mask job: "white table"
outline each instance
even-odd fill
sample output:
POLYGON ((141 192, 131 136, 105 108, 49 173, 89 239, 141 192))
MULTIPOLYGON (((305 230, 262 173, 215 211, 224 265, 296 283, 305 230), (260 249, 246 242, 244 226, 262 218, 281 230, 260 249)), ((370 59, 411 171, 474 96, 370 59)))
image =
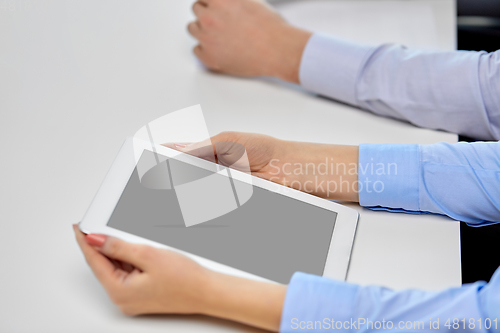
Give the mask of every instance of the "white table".
MULTIPOLYGON (((85 264, 73 238, 71 224, 79 221, 83 215, 125 137, 134 133, 140 126, 166 113, 201 102, 211 134, 224 130, 261 132, 286 139, 331 143, 356 144, 364 142, 427 143, 458 140, 455 135, 417 128, 405 123, 379 117, 357 109, 308 94, 297 88, 270 81, 240 79, 206 73, 194 61, 190 49, 194 43, 187 35, 185 26, 190 19, 190 1, 70 0, 5 0, 0 12, 0 149, 2 153, 0 203, 0 262, 2 269, 0 281, 0 332, 82 332, 90 330, 104 332, 255 332, 259 330, 203 316, 149 316, 138 318, 126 318, 113 306, 85 264)), ((395 288, 415 287, 437 289, 460 284, 459 223, 441 217, 408 215, 373 212, 353 205, 361 214, 348 280, 360 283, 376 283, 395 288)), ((454 47, 453 0, 430 0, 424 6, 438 33, 426 41, 412 39, 415 35, 414 27, 387 38, 411 44, 449 49, 454 47)), ((378 8, 373 0, 364 2, 388 31, 402 24, 399 16, 412 15, 417 9, 408 10, 405 4, 418 7, 417 1, 381 2, 378 8)), ((376 26, 357 25, 357 29, 345 29, 346 22, 319 27, 349 37, 374 42, 386 41, 376 26)), ((328 4, 356 20, 361 5, 354 0, 328 4)), ((285 4, 281 9, 292 20, 307 27, 309 23, 285 4)))

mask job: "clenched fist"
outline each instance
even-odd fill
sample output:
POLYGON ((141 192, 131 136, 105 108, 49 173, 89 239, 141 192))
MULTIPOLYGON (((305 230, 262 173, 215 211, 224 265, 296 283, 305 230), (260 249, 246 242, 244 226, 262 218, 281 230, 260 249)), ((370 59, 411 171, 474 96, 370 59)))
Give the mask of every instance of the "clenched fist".
POLYGON ((289 24, 266 3, 258 0, 199 0, 193 4, 193 10, 197 20, 188 24, 188 32, 200 42, 193 50, 197 57, 210 69, 219 72, 233 75, 249 77, 256 76, 274 76, 290 82, 299 83, 298 74, 302 53, 311 33, 294 27, 289 24))

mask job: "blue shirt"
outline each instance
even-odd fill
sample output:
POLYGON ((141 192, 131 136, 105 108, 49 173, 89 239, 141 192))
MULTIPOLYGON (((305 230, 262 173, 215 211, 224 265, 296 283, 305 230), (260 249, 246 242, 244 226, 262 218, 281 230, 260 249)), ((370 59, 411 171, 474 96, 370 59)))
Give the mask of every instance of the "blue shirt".
MULTIPOLYGON (((410 51, 394 46, 373 48, 340 41, 322 35, 313 35, 304 52, 300 72, 301 81, 307 88, 331 97, 372 110, 377 113, 406 119, 422 126, 444 129, 486 139, 500 138, 500 53, 489 55, 482 53, 429 53, 410 51)), ((394 291, 376 286, 360 286, 298 272, 291 279, 285 300, 280 328, 280 332, 378 331, 406 331, 410 332, 439 331, 445 332, 456 331, 500 332, 500 268, 488 284, 481 282, 436 292, 414 290, 394 291)), ((360 146, 358 175, 360 204, 368 208, 402 212, 442 214, 477 226, 500 222, 500 142, 479 143, 441 143, 430 145, 397 145, 365 144, 360 146)))

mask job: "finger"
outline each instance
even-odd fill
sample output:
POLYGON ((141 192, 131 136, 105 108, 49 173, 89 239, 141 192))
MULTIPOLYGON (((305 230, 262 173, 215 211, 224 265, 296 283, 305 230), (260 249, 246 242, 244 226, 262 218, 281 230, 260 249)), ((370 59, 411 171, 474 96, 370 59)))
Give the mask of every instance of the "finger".
POLYGON ((246 149, 244 145, 236 142, 215 142, 214 145, 216 152, 216 156, 219 164, 237 169, 237 170, 246 172, 250 172, 250 167, 247 154, 246 149))
POLYGON ((193 4, 192 9, 193 12, 197 18, 201 15, 206 12, 207 8, 207 3, 205 2, 198 1, 193 4))
POLYGON ((230 167, 233 166, 241 171, 250 171, 246 150, 244 145, 236 142, 238 139, 238 134, 231 132, 224 132, 203 141, 189 144, 183 143, 167 143, 162 145, 185 153, 230 167))
POLYGON ((200 25, 198 21, 194 21, 189 23, 187 28, 190 35, 197 39, 198 40, 200 39, 202 32, 201 26, 200 25))
POLYGON ((123 270, 128 273, 131 273, 135 268, 131 264, 122 262, 123 270))
POLYGON ((144 271, 148 264, 151 257, 151 253, 153 253, 155 249, 149 246, 138 244, 126 242, 117 238, 108 236, 103 245, 98 249, 101 253, 110 258, 123 262, 128 263, 144 271))
POLYGON ((228 132, 226 131, 211 137, 217 159, 219 164, 239 170, 248 173, 251 171, 251 166, 249 162, 248 156, 244 142, 247 142, 242 137, 242 133, 234 132, 228 132))
POLYGON ((110 260, 114 266, 115 267, 115 271, 118 270, 123 270, 123 267, 122 262, 117 260, 108 258, 108 260, 110 260))
POLYGON ((78 225, 73 225, 74 230, 76 239, 81 249, 88 264, 97 278, 106 288, 111 286, 115 284, 113 277, 113 273, 115 269, 114 265, 104 256, 98 251, 88 244, 85 239, 85 235, 79 230, 78 225))
POLYGON ((113 274, 116 279, 120 281, 124 281, 126 278, 130 278, 129 272, 130 274, 133 270, 133 268, 129 268, 129 267, 133 267, 129 264, 115 259, 106 258, 111 261, 115 268, 113 274))
POLYGON ((209 69, 214 72, 222 72, 221 68, 214 59, 209 56, 204 48, 202 44, 199 44, 193 48, 193 52, 200 61, 209 69))
POLYGON ((180 150, 182 148, 187 146, 191 144, 191 142, 186 142, 172 143, 168 142, 170 143, 164 143, 160 145, 176 150, 180 150))
POLYGON ((133 271, 134 267, 130 264, 119 260, 111 259, 110 259, 114 264, 116 268, 126 273, 129 273, 133 271))
POLYGON ((200 43, 193 48, 193 52, 197 58, 201 60, 203 62, 204 55, 203 52, 203 48, 200 43))
POLYGON ((163 144, 166 146, 188 154, 197 157, 216 163, 217 162, 216 158, 215 149, 210 139, 207 139, 202 141, 188 144, 175 143, 173 144, 163 144))

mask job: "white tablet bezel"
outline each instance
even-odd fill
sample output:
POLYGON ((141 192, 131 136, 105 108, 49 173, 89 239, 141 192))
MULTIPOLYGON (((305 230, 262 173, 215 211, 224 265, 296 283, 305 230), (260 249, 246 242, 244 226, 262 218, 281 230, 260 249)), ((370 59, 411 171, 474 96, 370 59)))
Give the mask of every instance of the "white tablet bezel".
MULTIPOLYGON (((250 273, 171 247, 107 226, 109 220, 136 166, 136 156, 140 156, 144 150, 155 151, 159 154, 169 157, 174 157, 178 160, 209 170, 213 169, 213 163, 199 158, 184 154, 163 146, 152 147, 152 143, 134 138, 130 138, 125 141, 79 226, 81 231, 85 233, 103 234, 117 237, 129 242, 139 243, 176 251, 184 254, 206 267, 219 272, 257 280, 275 282, 250 273)), ((236 170, 231 169, 231 176, 235 179, 248 183, 250 176, 252 185, 296 199, 338 213, 331 239, 323 276, 342 280, 346 279, 359 214, 355 210, 327 200, 262 179, 236 170)))

